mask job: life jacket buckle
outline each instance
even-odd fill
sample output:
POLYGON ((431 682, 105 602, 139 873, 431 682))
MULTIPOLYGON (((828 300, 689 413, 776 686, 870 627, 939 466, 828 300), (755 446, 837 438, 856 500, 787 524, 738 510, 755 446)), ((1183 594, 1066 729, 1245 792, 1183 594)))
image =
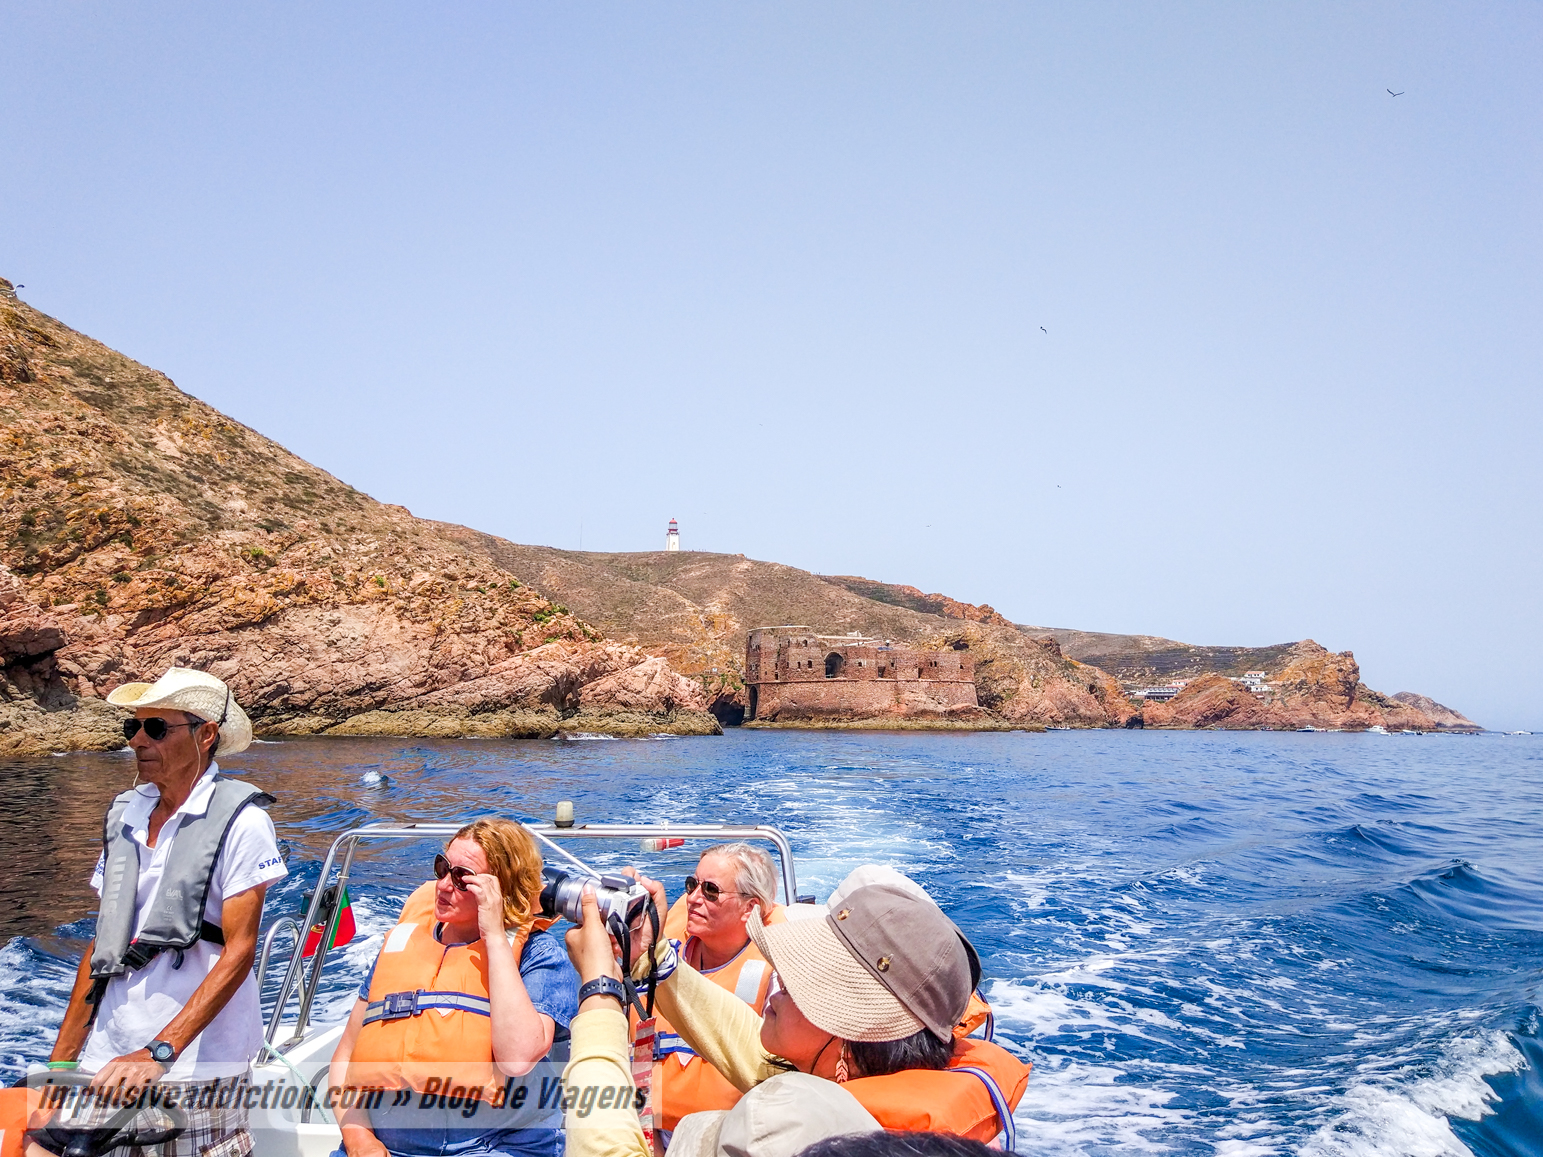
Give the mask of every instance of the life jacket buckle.
POLYGON ((143 945, 136 939, 128 947, 122 957, 122 962, 129 971, 138 971, 147 967, 160 951, 159 946, 143 945))
POLYGON ((418 990, 384 994, 382 1002, 383 1006, 381 1016, 382 1020, 393 1020, 418 1015, 418 990))

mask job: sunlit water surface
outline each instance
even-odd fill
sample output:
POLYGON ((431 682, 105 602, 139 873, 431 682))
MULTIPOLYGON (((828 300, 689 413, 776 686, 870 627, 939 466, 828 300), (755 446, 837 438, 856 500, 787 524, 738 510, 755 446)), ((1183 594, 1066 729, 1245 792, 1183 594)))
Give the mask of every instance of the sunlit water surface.
MULTIPOLYGON (((558 799, 574 799, 581 820, 772 822, 791 836, 803 889, 824 897, 851 867, 869 861, 895 865, 923 883, 972 937, 983 957, 1000 1040, 1034 1060, 1034 1075, 1018 1113, 1021 1153, 1514 1154, 1543 1152, 1543 998, 1543 738, 1189 733, 928 734, 733 732, 720 739, 516 742, 313 740, 257 745, 228 766, 272 792, 292 876, 270 894, 266 920, 297 911, 335 834, 370 820, 455 820, 490 813, 545 819, 558 799)), ((134 761, 125 755, 72 755, 3 764, 0 776, 0 843, 8 870, 0 884, 0 1077, 47 1055, 79 953, 94 924, 88 880, 108 799, 131 782, 134 761)), ((362 937, 330 959, 320 1015, 340 1016, 402 898, 426 876, 433 847, 422 842, 378 848, 361 857, 352 889, 362 937)), ((643 859, 675 891, 691 862, 677 855, 643 859)), ((638 851, 585 847, 607 865, 638 859, 638 851)))

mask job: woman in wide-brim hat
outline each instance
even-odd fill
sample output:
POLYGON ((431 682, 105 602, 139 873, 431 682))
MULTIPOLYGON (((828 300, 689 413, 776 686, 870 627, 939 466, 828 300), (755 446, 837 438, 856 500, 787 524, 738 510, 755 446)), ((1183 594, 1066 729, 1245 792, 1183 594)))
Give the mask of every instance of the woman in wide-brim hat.
MULTIPOLYGON (((1002 1050, 979 1042, 960 1042, 955 1034, 979 979, 978 957, 966 938, 920 887, 890 868, 864 867, 851 874, 828 900, 826 912, 768 927, 752 914, 748 927, 756 945, 777 972, 781 988, 770 998, 764 1019, 680 961, 677 947, 665 943, 655 950, 659 970, 658 1007, 684 1041, 743 1093, 792 1071, 843 1083, 883 1127, 994 1135, 1026 1081, 1027 1070, 1002 1050), (959 1080, 985 1104, 985 1115, 953 1121, 945 1115, 890 1115, 889 1106, 930 1099, 929 1090, 903 1088, 897 1101, 887 1083, 863 1080, 909 1074, 931 1073, 943 1081, 959 1080), (1011 1089, 998 1107, 969 1076, 949 1077, 937 1072, 955 1065, 961 1047, 993 1049, 1012 1071, 1011 1089)), ((621 1014, 602 994, 585 998, 574 1026, 574 1059, 569 1084, 601 1078, 601 1061, 620 1066, 622 1035, 612 1042, 600 1017, 621 1014)), ((621 1131, 637 1127, 618 1116, 614 1121, 569 1121, 570 1157, 625 1150, 621 1131)), ((583 929, 570 933, 570 951, 585 982, 605 973, 607 959, 583 929)), ((709 1135, 686 1118, 679 1128, 694 1138, 709 1135)), ((648 951, 640 951, 639 975, 646 971, 648 951)), ((662 904, 662 887, 649 883, 662 904)))

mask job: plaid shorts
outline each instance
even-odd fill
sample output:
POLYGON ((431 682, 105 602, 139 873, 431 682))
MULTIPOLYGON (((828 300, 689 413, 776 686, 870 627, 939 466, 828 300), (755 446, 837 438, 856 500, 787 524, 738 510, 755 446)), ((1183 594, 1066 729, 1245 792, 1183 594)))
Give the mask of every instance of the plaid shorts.
MULTIPOLYGON (((132 1102, 143 1106, 142 1111, 125 1124, 137 1132, 150 1133, 170 1126, 170 1116, 157 1107, 162 1104, 176 1106, 186 1118, 186 1128, 179 1136, 159 1145, 121 1147, 113 1149, 108 1157, 250 1157, 253 1147, 244 1095, 250 1083, 244 1076, 208 1082, 159 1082, 132 1102)), ((104 1089, 104 1096, 78 1095, 61 1104, 55 1120, 71 1129, 105 1125, 130 1103, 104 1089)), ((39 1144, 48 1147, 39 1137, 39 1144)))

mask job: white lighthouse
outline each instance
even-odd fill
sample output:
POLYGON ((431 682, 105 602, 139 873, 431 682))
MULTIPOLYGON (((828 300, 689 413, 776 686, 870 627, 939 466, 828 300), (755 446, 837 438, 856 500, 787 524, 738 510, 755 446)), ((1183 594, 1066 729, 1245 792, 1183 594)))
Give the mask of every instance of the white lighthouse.
POLYGON ((679 542, 679 533, 677 521, 672 518, 669 523, 667 534, 666 551, 679 551, 680 547, 679 542))

